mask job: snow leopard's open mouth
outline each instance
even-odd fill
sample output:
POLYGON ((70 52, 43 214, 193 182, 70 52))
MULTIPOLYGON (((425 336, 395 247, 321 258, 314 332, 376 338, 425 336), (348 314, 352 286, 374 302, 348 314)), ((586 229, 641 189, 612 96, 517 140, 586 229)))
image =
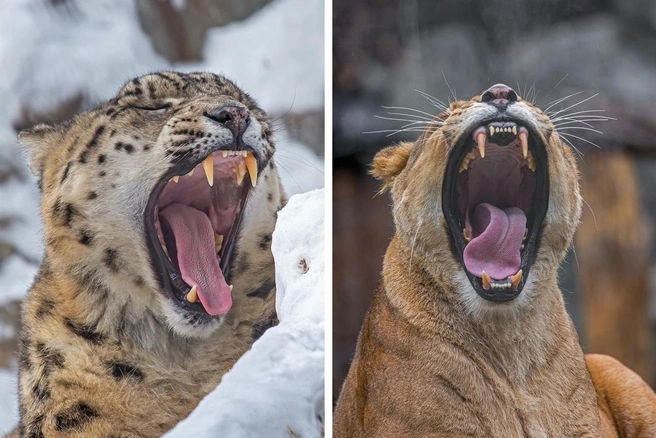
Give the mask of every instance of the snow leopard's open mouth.
POLYGON ((449 228, 455 255, 461 262, 468 278, 477 294, 488 301, 503 302, 512 300, 518 296, 523 288, 536 255, 540 241, 541 228, 548 206, 549 189, 546 145, 542 144, 539 136, 528 128, 529 124, 502 116, 471 127, 452 151, 449 158, 443 184, 443 209, 449 228))
POLYGON ((251 188, 257 185, 258 161, 253 151, 245 150, 216 150, 200 160, 180 162, 170 170, 153 191, 146 210, 146 231, 148 244, 155 271, 163 288, 179 306, 186 310, 214 316, 227 314, 232 305, 230 272, 234 249, 244 211, 245 203, 251 188))

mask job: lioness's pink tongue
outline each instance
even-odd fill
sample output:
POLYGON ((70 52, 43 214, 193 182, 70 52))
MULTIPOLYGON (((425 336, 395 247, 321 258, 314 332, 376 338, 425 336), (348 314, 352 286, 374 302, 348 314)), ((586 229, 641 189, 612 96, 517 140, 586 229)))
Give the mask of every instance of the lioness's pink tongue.
POLYGON ((518 272, 521 262, 520 252, 526 225, 526 214, 518 207, 507 208, 502 210, 488 203, 482 203, 476 206, 470 219, 473 237, 466 247, 463 254, 465 267, 471 274, 481 277, 484 270, 492 279, 503 280, 518 272))
POLYGON ((170 205, 160 212, 160 220, 165 221, 172 230, 176 244, 178 264, 183 280, 190 286, 196 285, 198 296, 205 310, 212 315, 218 315, 227 313, 231 307, 232 303, 230 287, 224 278, 216 257, 214 233, 209 217, 202 212, 183 204, 175 203, 170 205))

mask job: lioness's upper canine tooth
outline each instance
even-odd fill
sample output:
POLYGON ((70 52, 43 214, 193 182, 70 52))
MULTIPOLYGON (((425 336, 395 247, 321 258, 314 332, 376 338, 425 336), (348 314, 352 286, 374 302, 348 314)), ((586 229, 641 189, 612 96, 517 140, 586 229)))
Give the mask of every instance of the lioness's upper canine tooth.
POLYGON ((514 289, 517 289, 522 278, 523 272, 524 271, 520 269, 516 274, 509 277, 509 279, 514 289))
POLYGON ((255 187, 257 182, 257 177, 258 173, 257 166, 257 161, 253 153, 246 153, 244 150, 245 155, 245 159, 244 159, 246 167, 250 176, 252 187, 255 187))
POLYGON ((233 285, 229 285, 230 291, 234 290, 233 289, 233 285))
POLYGON ((186 297, 187 301, 194 303, 196 302, 198 298, 197 291, 197 287, 198 286, 194 285, 189 292, 186 297))
POLYGON ((215 250, 218 251, 222 248, 223 236, 223 235, 216 233, 215 234, 215 250))
POLYGON ((512 133, 515 135, 517 135, 517 130, 516 126, 513 126, 512 129, 512 133))
POLYGON ((247 151, 240 151, 242 156, 245 157, 249 154, 248 153, 247 151))
POLYGON ((463 229, 463 236, 466 242, 468 243, 471 241, 472 237, 471 233, 469 230, 465 229, 463 229))
POLYGON ((172 177, 171 180, 172 181, 176 183, 179 181, 179 177, 180 176, 176 175, 172 177))
POLYGON ((528 153, 528 132, 522 131, 520 131, 518 135, 521 145, 523 156, 526 160, 528 153))
POLYGON ((482 132, 477 135, 476 139, 479 151, 481 158, 485 158, 485 148, 487 140, 487 135, 483 132, 482 132))
POLYGON ((487 273, 484 271, 482 271, 482 275, 481 275, 483 286, 483 287, 485 290, 489 290, 491 286, 491 280, 487 273))
POLYGON ((205 172, 207 179, 208 182, 210 186, 213 186, 214 175, 214 171, 213 154, 210 153, 207 157, 202 163, 202 166, 205 172))

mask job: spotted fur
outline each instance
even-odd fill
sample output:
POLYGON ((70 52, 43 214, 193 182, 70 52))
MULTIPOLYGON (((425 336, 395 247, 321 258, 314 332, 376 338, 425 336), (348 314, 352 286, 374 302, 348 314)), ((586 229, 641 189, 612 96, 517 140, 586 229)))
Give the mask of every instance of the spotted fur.
POLYGON ((43 264, 24 304, 19 365, 20 424, 15 436, 28 437, 89 436, 155 437, 163 434, 188 414, 250 346, 255 336, 273 322, 275 296, 274 267, 269 243, 277 212, 285 201, 278 175, 273 164, 274 143, 270 121, 253 99, 224 77, 208 73, 161 72, 139 77, 126 84, 115 98, 58 126, 40 125, 19 135, 30 155, 30 167, 38 178, 42 193, 45 251, 43 264), (207 320, 178 307, 161 292, 146 246, 143 215, 148 198, 156 184, 178 160, 190 156, 203 157, 216 142, 231 141, 232 132, 206 118, 203 113, 229 104, 248 108, 252 120, 243 136, 245 143, 255 147, 263 158, 258 186, 249 194, 232 263, 233 307, 224 318, 207 320))

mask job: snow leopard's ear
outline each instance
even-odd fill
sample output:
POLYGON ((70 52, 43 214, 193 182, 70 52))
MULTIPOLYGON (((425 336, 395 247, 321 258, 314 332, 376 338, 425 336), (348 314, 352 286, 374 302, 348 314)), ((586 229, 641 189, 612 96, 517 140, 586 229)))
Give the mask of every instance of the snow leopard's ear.
POLYGON ((18 136, 20 142, 28 152, 28 165, 35 176, 41 178, 45 162, 51 152, 57 143, 57 131, 54 127, 44 124, 39 124, 30 129, 22 130, 18 136))

